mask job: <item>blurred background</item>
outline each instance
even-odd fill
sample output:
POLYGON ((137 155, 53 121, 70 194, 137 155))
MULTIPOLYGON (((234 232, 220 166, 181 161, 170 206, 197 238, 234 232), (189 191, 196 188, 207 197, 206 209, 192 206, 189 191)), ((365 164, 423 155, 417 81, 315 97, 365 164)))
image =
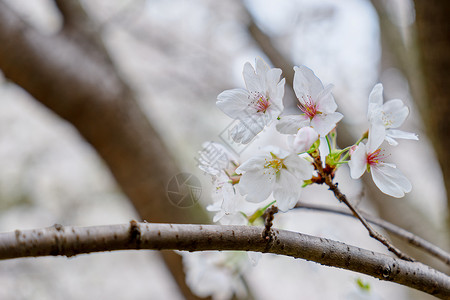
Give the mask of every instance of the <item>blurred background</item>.
MULTIPOLYGON (((216 96, 225 89, 244 87, 242 69, 245 62, 261 57, 272 66, 282 68, 286 81, 285 105, 289 107, 296 104, 291 85, 294 65, 306 64, 325 84, 334 83, 333 93, 343 116, 338 133, 341 147, 352 144, 367 128, 366 113, 369 92, 377 82, 383 82, 385 100, 399 98, 410 108, 410 117, 401 129, 419 134, 419 141, 402 140, 389 157, 412 182, 413 190, 402 199, 391 198, 378 191, 367 174, 359 181, 350 181, 347 167, 340 168, 336 179, 342 191, 363 210, 409 230, 448 251, 450 226, 449 217, 450 160, 447 156, 450 129, 449 114, 450 27, 447 20, 450 4, 443 1, 321 0, 251 0, 245 1, 165 0, 0 0, 0 231, 45 227, 56 224, 83 226, 129 222, 132 218, 152 222, 203 223, 210 219, 201 208, 210 202, 211 181, 196 167, 198 153, 205 141, 220 141, 220 135, 232 121, 215 107, 216 96), (181 171, 195 174, 202 182, 203 191, 200 203, 189 209, 173 206, 166 198, 167 181, 181 171)), ((17 259, 0 262, 0 299, 196 299, 185 285, 179 256, 171 252, 129 251, 86 255, 68 259, 59 257, 17 259)), ((266 254, 255 268, 248 269, 245 275, 253 299, 432 299, 423 293, 347 271, 324 267, 314 263, 266 254), (370 291, 359 288, 358 280, 370 285, 370 291)), ((301 209, 276 216, 275 226, 333 239, 380 252, 387 251, 370 237, 359 222, 342 216, 301 209)), ((324 186, 306 187, 301 202, 340 206, 324 186)), ((448 266, 392 237, 393 242, 408 254, 448 274, 448 266)), ((252 152, 250 147, 240 154, 244 160, 252 152)))

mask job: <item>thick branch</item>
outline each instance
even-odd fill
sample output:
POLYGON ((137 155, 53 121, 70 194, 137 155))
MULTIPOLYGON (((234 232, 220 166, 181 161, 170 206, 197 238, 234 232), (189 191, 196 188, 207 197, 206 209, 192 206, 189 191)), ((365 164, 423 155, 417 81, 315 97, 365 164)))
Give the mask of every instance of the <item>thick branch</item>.
POLYGON ((385 281, 390 281, 413 288, 417 289, 443 299, 448 299, 450 295, 450 277, 418 262, 411 262, 394 258, 383 254, 377 253, 331 240, 283 230, 272 229, 272 238, 268 240, 263 237, 264 228, 248 226, 186 225, 138 223, 132 220, 129 224, 86 227, 65 227, 58 225, 48 228, 23 231, 17 230, 13 232, 0 234, 0 259, 7 259, 21 257, 57 255, 71 256, 83 253, 131 249, 152 249, 157 250, 174 249, 192 251, 217 250, 239 250, 265 252, 295 257, 313 261, 325 265, 349 270, 369 275, 385 281))
MULTIPOLYGON (((366 214, 362 212, 359 213, 366 219, 367 223, 368 222, 378 226, 384 229, 390 233, 411 244, 423 250, 447 264, 450 265, 450 254, 445 251, 437 246, 422 238, 404 229, 382 219, 377 218, 366 214)), ((314 204, 300 203, 300 202, 296 204, 295 208, 300 208, 333 213, 352 217, 356 217, 353 214, 338 208, 314 204)))

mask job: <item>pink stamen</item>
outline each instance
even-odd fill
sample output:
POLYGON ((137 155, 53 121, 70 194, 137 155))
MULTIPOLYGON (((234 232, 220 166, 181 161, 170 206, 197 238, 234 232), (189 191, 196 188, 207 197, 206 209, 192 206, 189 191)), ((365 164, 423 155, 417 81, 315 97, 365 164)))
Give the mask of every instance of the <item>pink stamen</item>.
POLYGON ((376 165, 383 161, 387 156, 385 155, 381 148, 380 148, 367 155, 367 164, 373 166, 371 165, 376 165))
POLYGON ((270 106, 271 105, 268 98, 259 93, 258 92, 255 96, 254 94, 254 100, 251 102, 254 107, 257 111, 257 112, 261 112, 265 113, 270 106))
POLYGON ((311 97, 312 96, 307 95, 307 100, 303 95, 302 98, 303 102, 302 100, 301 102, 299 98, 299 102, 298 106, 301 111, 307 116, 311 119, 313 119, 316 115, 321 113, 321 112, 317 110, 316 102, 315 104, 311 97))

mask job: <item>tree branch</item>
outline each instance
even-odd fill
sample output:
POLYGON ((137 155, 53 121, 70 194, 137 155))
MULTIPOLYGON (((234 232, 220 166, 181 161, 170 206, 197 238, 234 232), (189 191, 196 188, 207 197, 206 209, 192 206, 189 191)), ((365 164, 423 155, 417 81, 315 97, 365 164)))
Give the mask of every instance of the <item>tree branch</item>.
MULTIPOLYGON (((382 219, 371 216, 362 212, 359 213, 365 218, 367 222, 374 224, 382 228, 398 237, 403 240, 423 250, 433 256, 439 259, 450 266, 450 254, 444 250, 424 239, 400 227, 393 224, 382 219)), ((314 204, 304 203, 298 203, 296 204, 295 208, 307 209, 338 214, 352 217, 356 217, 353 214, 338 208, 314 204)))
POLYGON ((168 224, 154 224, 131 221, 130 224, 84 227, 74 227, 57 225, 48 228, 4 233, 0 233, 0 259, 36 256, 63 255, 68 257, 83 253, 132 249, 146 249, 161 250, 172 249, 192 251, 219 250, 235 250, 252 251, 272 253, 310 260, 325 265, 349 270, 369 275, 382 280, 390 281, 422 291, 443 299, 448 299, 450 295, 450 277, 418 262, 411 262, 394 258, 389 256, 331 240, 283 230, 272 229, 272 238, 268 240, 263 237, 264 227, 239 226, 168 224))
POLYGON ((329 186, 329 188, 334 194, 337 199, 348 207, 356 218, 360 220, 360 221, 367 230, 370 236, 380 242, 387 247, 389 251, 390 251, 396 255, 400 258, 409 261, 413 261, 415 260, 402 252, 388 241, 385 237, 372 228, 371 226, 353 205, 349 202, 347 198, 339 189, 337 185, 333 181, 331 175, 324 171, 320 157, 316 157, 314 163, 316 169, 323 179, 325 184, 329 186))

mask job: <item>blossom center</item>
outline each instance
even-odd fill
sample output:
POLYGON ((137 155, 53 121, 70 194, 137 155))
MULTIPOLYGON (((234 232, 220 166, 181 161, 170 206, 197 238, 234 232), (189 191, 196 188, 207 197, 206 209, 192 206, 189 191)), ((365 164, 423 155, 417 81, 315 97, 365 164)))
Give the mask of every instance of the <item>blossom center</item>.
POLYGON ((301 102, 299 98, 299 102, 298 106, 301 111, 311 120, 318 114, 321 114, 320 110, 319 112, 316 103, 313 101, 311 96, 307 94, 306 99, 303 95, 302 97, 302 101, 301 102))
POLYGON ((376 165, 382 163, 386 156, 382 150, 381 147, 373 152, 368 154, 367 157, 367 164, 371 166, 376 165))
POLYGON ((392 114, 388 113, 387 113, 383 111, 382 114, 382 120, 385 127, 389 127, 388 128, 392 126, 394 122, 394 120, 392 116, 392 114))
POLYGON ((267 110, 271 105, 269 98, 260 93, 257 93, 253 95, 253 100, 251 101, 251 105, 256 109, 258 113, 260 112, 265 113, 267 110))
POLYGON ((266 159, 265 162, 264 168, 271 169, 273 170, 271 171, 275 171, 275 174, 277 174, 282 170, 280 169, 285 168, 286 170, 286 166, 284 164, 283 159, 278 158, 277 156, 272 153, 271 152, 272 160, 270 160, 266 159))

